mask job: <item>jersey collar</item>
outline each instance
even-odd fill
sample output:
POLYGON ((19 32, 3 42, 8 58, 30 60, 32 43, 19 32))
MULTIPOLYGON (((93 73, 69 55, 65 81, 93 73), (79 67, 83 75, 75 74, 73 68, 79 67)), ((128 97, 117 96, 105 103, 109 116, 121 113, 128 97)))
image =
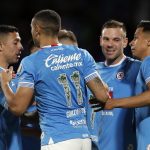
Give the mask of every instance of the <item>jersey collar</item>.
POLYGON ((116 64, 112 65, 107 65, 106 61, 104 62, 105 66, 110 67, 114 67, 120 65, 126 58, 125 54, 122 59, 116 64))
POLYGON ((62 46, 62 44, 60 43, 56 44, 54 44, 41 47, 44 48, 53 47, 56 46, 62 46))

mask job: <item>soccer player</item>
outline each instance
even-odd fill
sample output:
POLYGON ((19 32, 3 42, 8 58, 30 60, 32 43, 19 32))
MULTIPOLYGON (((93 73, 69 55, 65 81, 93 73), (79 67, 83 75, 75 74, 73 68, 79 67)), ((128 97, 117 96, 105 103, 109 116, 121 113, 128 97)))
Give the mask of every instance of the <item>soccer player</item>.
POLYGON ((58 35, 58 39, 60 43, 68 45, 73 45, 78 46, 77 39, 75 35, 72 31, 64 29, 62 30, 60 30, 58 35))
POLYGON ((132 97, 128 97, 121 99, 116 99, 110 100, 107 104, 105 108, 107 109, 111 109, 116 107, 129 108, 136 107, 136 112, 135 110, 136 118, 136 127, 138 150, 141 150, 150 149, 150 125, 149 127, 150 119, 150 106, 149 108, 150 102, 150 53, 150 21, 146 21, 144 20, 139 23, 135 32, 134 37, 130 44, 133 56, 134 56, 142 60, 142 64, 139 71, 136 82, 136 89, 135 87, 136 96, 132 97), (141 106, 146 106, 144 107, 141 106))
MULTIPOLYGON (((36 104, 33 96, 33 101, 26 111, 25 112, 21 117, 21 125, 22 141, 23 149, 26 150, 40 150, 40 138, 41 132, 39 124, 39 116, 37 111, 36 104)), ((30 40, 28 43, 27 49, 29 52, 29 54, 35 53, 35 52, 40 49, 39 48, 35 46, 33 40, 30 40)))
POLYGON ((58 150, 91 150, 91 142, 86 122, 85 113, 85 101, 87 100, 86 89, 86 84, 90 88, 94 95, 101 103, 105 103, 108 98, 108 93, 101 80, 96 70, 95 66, 95 62, 91 55, 85 50, 81 49, 76 46, 66 45, 59 44, 58 39, 58 33, 61 27, 61 20, 59 15, 55 11, 51 10, 41 10, 35 14, 31 22, 31 31, 34 42, 36 46, 42 49, 33 54, 23 59, 21 63, 21 68, 19 75, 19 85, 16 94, 11 91, 8 84, 11 79, 12 68, 8 69, 7 72, 2 71, 1 76, 1 82, 2 88, 5 94, 8 104, 10 110, 17 115, 20 115, 26 110, 32 99, 33 93, 35 93, 35 98, 37 105, 37 109, 39 113, 40 121, 40 126, 42 131, 41 140, 41 150, 49 149, 58 150))
MULTIPOLYGON (((102 26, 100 40, 100 44, 103 53, 105 57, 105 62, 101 62, 97 63, 97 68, 104 82, 108 85, 110 94, 111 97, 116 98, 131 96, 134 94, 135 83, 136 79, 140 66, 141 62, 137 60, 131 58, 124 55, 124 48, 128 45, 128 40, 126 36, 126 29, 124 23, 114 20, 109 20, 102 26)), ((133 122, 133 115, 134 109, 125 109, 117 108, 109 111, 107 110, 103 110, 99 112, 95 112, 89 108, 88 115, 88 122, 89 128, 92 134, 92 138, 94 142, 97 146, 99 150, 117 150, 132 149, 136 149, 136 145, 135 143, 136 139, 133 122)))
MULTIPOLYGON (((21 39, 19 35, 18 30, 16 27, 7 25, 0 25, 0 72, 7 69, 9 65, 11 65, 18 62, 22 48, 21 42, 21 39)), ((19 117, 14 116, 10 111, 3 107, 2 109, 1 107, 0 118, 0 150, 22 150, 21 137, 19 123, 19 117)), ((4 95, 1 89, 0 91, 0 101, 2 105, 6 107, 6 103, 4 95)), ((14 92, 16 91, 16 85, 17 87, 16 79, 13 79, 10 83, 9 85, 14 92)))

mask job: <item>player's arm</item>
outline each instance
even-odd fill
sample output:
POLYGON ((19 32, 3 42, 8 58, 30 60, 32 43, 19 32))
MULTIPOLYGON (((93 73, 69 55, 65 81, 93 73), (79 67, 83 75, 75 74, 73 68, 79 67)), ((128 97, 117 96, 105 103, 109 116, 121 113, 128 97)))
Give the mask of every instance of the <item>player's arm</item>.
POLYGON ((145 106, 150 105, 150 82, 148 83, 147 84, 148 90, 138 95, 130 97, 125 98, 117 99, 108 100, 105 106, 105 109, 110 109, 119 107, 120 109, 120 107, 123 108, 128 108, 141 107, 145 106))
POLYGON ((108 89, 105 85, 104 82, 98 77, 96 77, 91 80, 87 82, 87 85, 88 87, 91 91, 96 99, 101 103, 105 103, 108 99, 109 98, 108 89))
POLYGON ((9 82, 11 81, 12 75, 12 71, 13 69, 11 68, 6 71, 1 72, 1 86, 7 101, 9 109, 16 115, 21 115, 24 111, 25 113, 25 111, 29 105, 32 99, 33 93, 34 92, 32 88, 24 87, 19 87, 16 92, 17 93, 13 93, 13 92, 9 86, 9 82))

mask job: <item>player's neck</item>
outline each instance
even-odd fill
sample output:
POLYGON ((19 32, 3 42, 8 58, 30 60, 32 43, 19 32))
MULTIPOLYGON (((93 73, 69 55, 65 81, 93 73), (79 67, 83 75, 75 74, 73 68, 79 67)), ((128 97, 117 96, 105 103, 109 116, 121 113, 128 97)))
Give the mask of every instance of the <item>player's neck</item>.
POLYGON ((110 60, 106 60, 105 63, 106 66, 115 66, 123 62, 126 57, 123 53, 123 55, 119 57, 118 58, 113 60, 114 59, 110 60))
POLYGON ((55 45, 58 45, 59 44, 58 39, 59 38, 53 38, 49 37, 51 38, 43 38, 40 42, 40 47, 48 46, 49 45, 53 45, 51 46, 55 45))
POLYGON ((150 56, 150 48, 146 50, 144 54, 143 52, 143 56, 142 54, 140 58, 139 58, 142 62, 146 57, 150 56))

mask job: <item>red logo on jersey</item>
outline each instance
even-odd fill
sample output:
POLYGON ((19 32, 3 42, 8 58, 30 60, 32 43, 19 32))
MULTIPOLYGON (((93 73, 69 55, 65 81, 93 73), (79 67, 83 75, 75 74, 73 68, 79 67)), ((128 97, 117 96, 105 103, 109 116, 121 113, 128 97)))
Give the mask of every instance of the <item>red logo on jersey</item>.
POLYGON ((113 97, 113 87, 109 87, 109 95, 112 99, 113 97))

